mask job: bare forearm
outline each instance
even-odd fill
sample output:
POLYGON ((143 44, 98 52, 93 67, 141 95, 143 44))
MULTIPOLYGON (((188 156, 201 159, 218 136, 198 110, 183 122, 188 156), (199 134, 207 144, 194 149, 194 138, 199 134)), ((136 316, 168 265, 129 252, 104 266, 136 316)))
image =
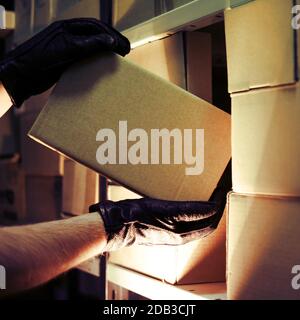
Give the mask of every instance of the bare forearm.
POLYGON ((43 283, 64 272, 90 258, 101 253, 106 243, 106 237, 102 220, 98 213, 93 213, 65 220, 20 227, 4 228, 0 230, 0 264, 6 268, 7 276, 7 291, 12 292, 27 289, 43 283))
POLYGON ((0 83, 0 118, 9 110, 12 105, 11 99, 10 98, 6 91, 1 82, 0 83))

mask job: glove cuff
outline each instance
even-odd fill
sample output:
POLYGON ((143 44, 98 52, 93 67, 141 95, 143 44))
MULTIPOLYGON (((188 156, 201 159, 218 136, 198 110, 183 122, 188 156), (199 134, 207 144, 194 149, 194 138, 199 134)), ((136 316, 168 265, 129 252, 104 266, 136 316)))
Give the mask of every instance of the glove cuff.
POLYGON ((94 205, 89 208, 89 212, 98 212, 103 221, 106 234, 107 238, 107 244, 103 250, 104 252, 115 251, 125 247, 131 246, 135 241, 135 232, 134 227, 132 223, 126 223, 122 217, 119 211, 120 208, 114 203, 110 201, 106 201, 97 205, 96 209, 94 205))

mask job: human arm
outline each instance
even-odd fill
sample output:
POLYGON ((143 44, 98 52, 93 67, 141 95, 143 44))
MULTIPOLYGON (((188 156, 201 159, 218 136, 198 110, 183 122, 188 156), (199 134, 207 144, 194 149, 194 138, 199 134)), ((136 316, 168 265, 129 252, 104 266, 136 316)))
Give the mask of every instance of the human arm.
POLYGON ((22 291, 34 287, 46 282, 60 274, 72 268, 86 260, 102 253, 106 244, 106 235, 101 217, 98 213, 92 213, 64 220, 42 223, 33 225, 2 228, 0 228, 0 263, 6 270, 7 281, 6 290, 0 291, 0 294, 12 293, 18 291, 22 291))

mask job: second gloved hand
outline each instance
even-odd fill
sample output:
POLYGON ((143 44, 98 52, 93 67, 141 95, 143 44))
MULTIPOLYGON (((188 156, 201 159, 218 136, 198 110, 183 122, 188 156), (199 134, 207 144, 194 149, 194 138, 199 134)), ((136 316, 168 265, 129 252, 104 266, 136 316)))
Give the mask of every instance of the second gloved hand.
POLYGON ((130 51, 130 44, 127 38, 123 36, 117 31, 96 19, 88 18, 78 18, 55 22, 8 54, 5 60, 0 62, 0 80, 10 96, 14 106, 19 107, 27 99, 31 96, 42 93, 54 85, 69 65, 82 59, 103 51, 111 51, 124 56, 130 51))
POLYGON ((99 212, 104 222, 105 229, 107 234, 107 246, 104 251, 113 251, 133 244, 152 245, 181 245, 191 241, 205 237, 216 229, 221 218, 226 204, 226 191, 222 189, 216 189, 212 197, 212 201, 207 202, 197 201, 166 201, 147 198, 132 200, 125 200, 117 202, 108 201, 104 201, 90 207, 90 212, 99 212))

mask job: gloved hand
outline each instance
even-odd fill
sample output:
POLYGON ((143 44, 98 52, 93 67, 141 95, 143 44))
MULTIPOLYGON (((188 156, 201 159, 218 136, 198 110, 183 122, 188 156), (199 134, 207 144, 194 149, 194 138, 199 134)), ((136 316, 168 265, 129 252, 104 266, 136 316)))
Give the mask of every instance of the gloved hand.
POLYGON ((117 202, 107 201, 101 202, 90 207, 90 212, 99 212, 104 222, 104 226, 107 234, 107 245, 104 251, 113 251, 133 244, 152 245, 181 245, 191 241, 205 237, 216 229, 221 218, 226 204, 226 199, 227 191, 218 187, 209 202, 193 201, 182 202, 180 201, 166 201, 147 198, 132 200, 125 200, 117 202))
POLYGON ((112 51, 124 56, 130 52, 130 44, 128 40, 117 31, 96 19, 88 18, 77 18, 55 22, 8 54, 5 60, 0 63, 0 80, 11 98, 13 105, 17 107, 21 106, 23 102, 31 96, 42 93, 54 85, 68 66, 79 60, 102 51, 112 51))

